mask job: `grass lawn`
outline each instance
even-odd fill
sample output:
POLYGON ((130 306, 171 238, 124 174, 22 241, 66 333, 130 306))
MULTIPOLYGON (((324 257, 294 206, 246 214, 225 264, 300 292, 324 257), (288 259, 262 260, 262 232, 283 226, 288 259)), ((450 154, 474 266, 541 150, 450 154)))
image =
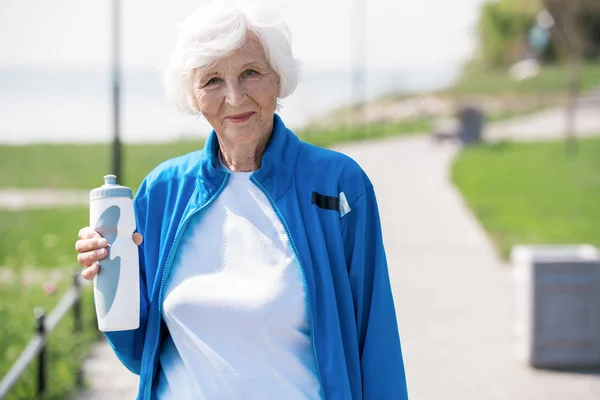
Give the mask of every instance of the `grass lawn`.
MULTIPOLYGON (((442 92, 460 96, 469 95, 485 95, 489 96, 509 94, 518 94, 525 95, 529 94, 542 95, 564 94, 567 88, 568 76, 568 69, 564 65, 544 66, 537 76, 521 81, 515 81, 510 78, 506 70, 467 73, 451 88, 442 92)), ((581 90, 586 91, 600 85, 600 63, 581 65, 581 90)))
POLYGON ((364 140, 387 137, 397 135, 404 135, 420 133, 430 131, 433 127, 432 120, 424 118, 422 119, 417 119, 400 122, 380 123, 374 123, 366 125, 325 130, 318 130, 314 131, 308 130, 299 133, 300 138, 305 141, 323 147, 329 147, 336 144, 346 142, 364 140))
MULTIPOLYGON (((30 187, 91 189, 103 183, 102 177, 110 172, 110 146, 106 144, 34 144, 21 146, 0 145, 0 154, 0 187, 30 187)), ((137 188, 144 176, 162 161, 201 148, 202 142, 174 142, 155 144, 123 145, 123 163, 122 168, 124 176, 120 177, 119 183, 137 188)))
POLYGON ((18 272, 32 268, 41 269, 47 269, 62 268, 76 263, 76 252, 74 246, 80 228, 87 225, 89 221, 89 209, 85 207, 75 208, 67 208, 45 209, 35 209, 16 212, 0 211, 0 266, 8 267, 18 272))
MULTIPOLYGON (((2 326, 0 333, 0 379, 5 375, 34 335, 35 329, 35 320, 32 310, 36 307, 44 307, 47 316, 69 286, 71 280, 67 279, 59 283, 56 293, 50 295, 43 288, 43 284, 36 280, 29 283, 18 282, 12 283, 0 283, 0 319, 2 326)), ((64 400, 76 389, 76 372, 83 362, 97 333, 97 329, 92 292, 88 286, 84 292, 82 308, 83 332, 77 334, 73 333, 74 320, 71 313, 67 314, 48 338, 47 365, 47 395, 44 400, 64 400)), ((5 399, 6 400, 35 399, 37 383, 37 360, 33 361, 5 399)))
POLYGON ((539 143, 504 143, 492 145, 483 145, 465 149, 458 157, 452 168, 452 179, 493 240, 503 258, 507 259, 512 245, 518 244, 560 244, 587 243, 600 246, 600 138, 581 139, 577 156, 566 156, 563 141, 539 143))
MULTIPOLYGON (((110 172, 110 146, 106 144, 38 144, 20 146, 0 145, 0 187, 26 187, 73 188, 89 190, 102 184, 102 177, 110 172)), ((119 178, 119 183, 132 187, 135 191, 146 174, 161 162, 173 157, 197 150, 203 146, 203 142, 199 141, 171 142, 156 144, 125 144, 123 150, 123 177, 119 178)), ((396 124, 372 124, 365 127, 341 128, 324 131, 301 131, 297 134, 304 140, 325 147, 344 141, 368 139, 393 135, 427 131, 431 128, 430 120, 420 119, 396 124)))
MULTIPOLYGON (((568 97, 567 89, 568 85, 568 72, 565 65, 547 65, 542 67, 537 76, 520 81, 515 81, 509 76, 508 69, 473 71, 467 71, 451 86, 429 93, 424 93, 426 97, 432 96, 443 101, 448 101, 456 107, 462 104, 476 105, 484 110, 487 122, 493 122, 534 113, 543 109, 565 104, 568 97)), ((581 68, 581 92, 584 93, 600 86, 600 62, 583 64, 581 68)), ((375 104, 386 105, 409 100, 418 95, 400 92, 392 92, 382 96, 374 101, 375 104)), ((351 112, 349 106, 339 111, 340 115, 351 112)))
MULTIPOLYGON (((77 230, 87 222, 89 211, 85 208, 63 208, 65 209, 33 210, 18 212, 0 211, 0 350, 0 378, 5 375, 34 335, 35 322, 33 312, 34 307, 43 307, 48 315, 72 283, 72 272, 80 270, 76 265, 76 253, 73 246, 77 230), (48 284, 56 285, 51 291, 48 284)), ((49 336, 48 367, 48 395, 45 399, 65 399, 75 388, 75 373, 87 354, 97 330, 91 287, 85 289, 83 309, 83 334, 76 334, 72 332, 73 320, 70 312, 49 336)), ((5 400, 10 400, 35 398, 37 366, 35 360, 5 400)))

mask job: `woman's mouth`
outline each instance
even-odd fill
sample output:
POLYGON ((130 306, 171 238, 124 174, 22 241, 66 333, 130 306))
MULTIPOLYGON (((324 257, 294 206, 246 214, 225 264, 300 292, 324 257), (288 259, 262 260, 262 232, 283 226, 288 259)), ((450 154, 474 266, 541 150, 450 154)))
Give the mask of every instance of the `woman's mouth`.
POLYGON ((236 123, 240 123, 248 121, 255 113, 256 112, 246 112, 248 113, 243 113, 235 115, 232 115, 224 118, 230 122, 236 123))

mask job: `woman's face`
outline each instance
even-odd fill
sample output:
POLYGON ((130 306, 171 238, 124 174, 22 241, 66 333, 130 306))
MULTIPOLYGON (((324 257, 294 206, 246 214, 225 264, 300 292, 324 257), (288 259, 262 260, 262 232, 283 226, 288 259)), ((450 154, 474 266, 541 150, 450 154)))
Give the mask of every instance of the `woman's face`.
POLYGON ((207 120, 219 136, 219 140, 238 145, 257 143, 270 135, 279 92, 279 78, 267 61, 263 48, 255 34, 249 32, 242 47, 231 54, 218 60, 207 67, 195 71, 195 98, 198 109, 207 120))

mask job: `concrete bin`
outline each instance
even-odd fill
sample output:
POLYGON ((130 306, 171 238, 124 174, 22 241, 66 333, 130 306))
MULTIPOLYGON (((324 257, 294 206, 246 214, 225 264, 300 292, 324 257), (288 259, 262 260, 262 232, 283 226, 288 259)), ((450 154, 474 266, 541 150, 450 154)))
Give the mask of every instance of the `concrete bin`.
POLYGON ((511 259, 515 288, 516 322, 515 327, 517 356, 520 361, 537 368, 562 368, 595 367, 600 366, 600 254, 595 247, 588 245, 558 246, 519 246, 512 248, 511 259))

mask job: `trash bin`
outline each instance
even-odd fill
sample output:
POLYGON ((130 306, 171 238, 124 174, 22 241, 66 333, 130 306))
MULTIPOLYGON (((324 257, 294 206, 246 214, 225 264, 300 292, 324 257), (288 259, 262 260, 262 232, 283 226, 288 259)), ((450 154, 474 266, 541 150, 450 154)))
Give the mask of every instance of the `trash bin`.
POLYGON ((515 326, 517 358, 535 368, 561 368, 600 367, 600 258, 598 249, 589 245, 557 246, 524 246, 520 245, 513 248, 511 254, 514 275, 516 308, 516 322, 515 326))
POLYGON ((484 125, 484 114, 480 109, 472 106, 463 106, 458 113, 458 118, 460 122, 460 127, 457 136, 463 145, 468 145, 480 142, 482 138, 482 133, 484 125))

